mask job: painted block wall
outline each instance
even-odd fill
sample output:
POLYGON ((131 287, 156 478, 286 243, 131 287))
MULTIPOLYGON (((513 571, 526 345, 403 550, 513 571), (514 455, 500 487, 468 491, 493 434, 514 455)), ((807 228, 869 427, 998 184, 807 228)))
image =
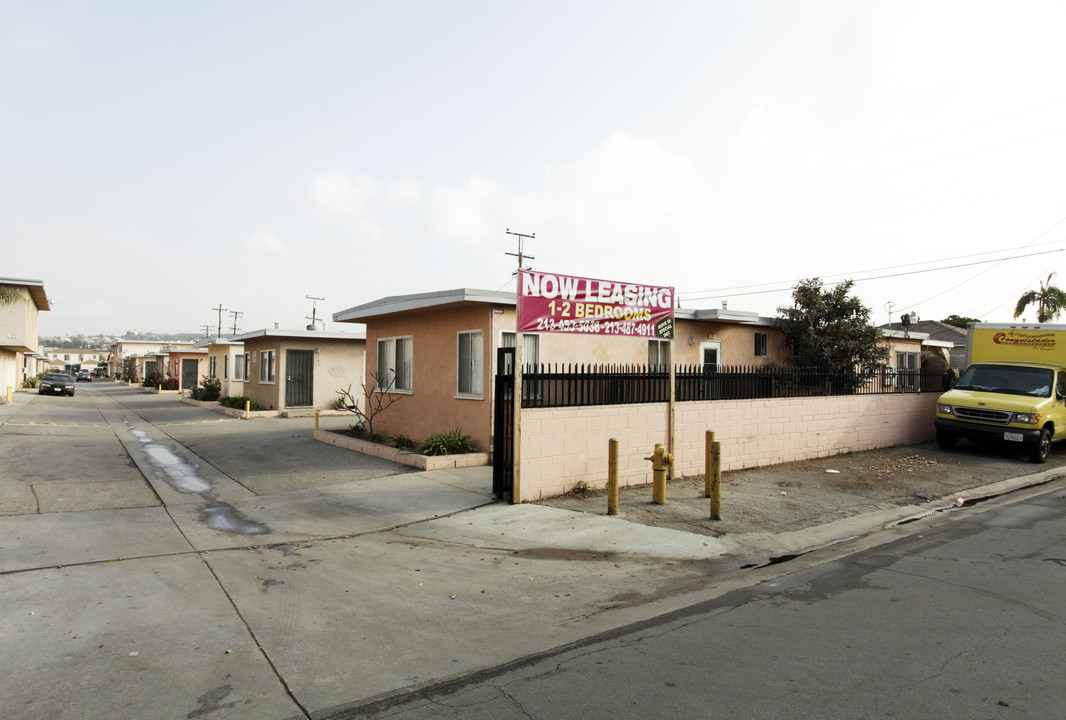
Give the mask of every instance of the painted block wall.
MULTIPOLYGON (((705 431, 711 430, 722 445, 722 471, 750 468, 879 448, 927 441, 933 437, 936 393, 678 403, 675 416, 674 477, 700 475, 704 470, 705 431)), ((582 481, 595 488, 606 488, 608 444, 610 437, 619 440, 619 484, 623 486, 645 484, 651 481, 650 455, 656 443, 667 443, 668 409, 667 403, 566 408, 523 410, 520 495, 515 501, 530 501, 565 493, 582 481)))

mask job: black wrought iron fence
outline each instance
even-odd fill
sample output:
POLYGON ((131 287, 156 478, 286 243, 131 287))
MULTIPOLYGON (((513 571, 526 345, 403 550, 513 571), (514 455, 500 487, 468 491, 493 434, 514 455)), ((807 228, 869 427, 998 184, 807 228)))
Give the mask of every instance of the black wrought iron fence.
MULTIPOLYGON (((680 402, 707 400, 727 400, 816 396, 935 392, 942 392, 950 386, 950 378, 943 372, 873 368, 855 372, 829 373, 813 368, 749 367, 722 367, 707 370, 699 366, 682 366, 675 371, 676 400, 680 402)), ((523 373, 522 407, 556 407, 664 402, 669 399, 669 371, 663 366, 566 364, 527 366, 523 373)))

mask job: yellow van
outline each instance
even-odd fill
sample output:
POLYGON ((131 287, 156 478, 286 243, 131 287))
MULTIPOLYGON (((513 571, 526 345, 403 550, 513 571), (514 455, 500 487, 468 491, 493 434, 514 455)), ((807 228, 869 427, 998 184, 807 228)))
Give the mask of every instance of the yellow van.
POLYGON ((965 370, 952 389, 939 397, 935 422, 937 442, 942 449, 952 449, 960 437, 980 442, 997 441, 1024 446, 1031 462, 1042 463, 1046 461, 1053 441, 1066 437, 1066 367, 1053 363, 1018 361, 986 361, 973 364, 965 370))

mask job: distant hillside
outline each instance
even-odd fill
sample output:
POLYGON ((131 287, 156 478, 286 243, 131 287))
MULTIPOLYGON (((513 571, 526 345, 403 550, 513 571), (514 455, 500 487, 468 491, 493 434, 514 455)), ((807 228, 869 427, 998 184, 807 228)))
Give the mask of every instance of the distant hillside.
POLYGON ((120 336, 105 335, 101 334, 91 335, 55 336, 49 337, 43 336, 39 338, 41 346, 60 349, 99 349, 106 348, 121 340, 166 341, 195 341, 203 336, 195 333, 181 333, 173 334, 131 331, 127 331, 124 335, 120 336))

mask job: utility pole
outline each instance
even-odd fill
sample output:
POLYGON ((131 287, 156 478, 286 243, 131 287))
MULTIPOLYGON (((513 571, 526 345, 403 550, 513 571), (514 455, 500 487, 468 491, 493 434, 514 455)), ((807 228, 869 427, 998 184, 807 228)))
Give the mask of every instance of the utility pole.
POLYGON ((217 337, 219 338, 221 337, 222 319, 222 313, 228 311, 222 307, 220 302, 220 305, 216 308, 211 308, 218 311, 218 328, 217 337))
POLYGON ((243 312, 233 311, 229 311, 233 318, 233 334, 236 335, 237 333, 237 319, 244 314, 243 312))
POLYGON ((313 309, 312 316, 308 317, 305 316, 305 319, 311 320, 311 326, 307 329, 311 330, 315 329, 315 325, 317 321, 317 301, 324 301, 325 297, 305 296, 306 299, 311 299, 313 303, 313 309))
POLYGON ((527 239, 535 239, 535 233, 531 234, 526 234, 510 231, 509 228, 505 232, 518 238, 518 253, 504 253, 518 258, 518 270, 526 269, 523 262, 527 259, 532 260, 536 257, 524 254, 524 241, 527 239))
POLYGON ((211 324, 202 324, 198 327, 204 332, 205 337, 209 337, 209 332, 211 328, 211 324))
MULTIPOLYGON (((516 317, 513 405, 513 419, 512 484, 511 503, 520 502, 521 494, 521 416, 523 392, 522 388, 523 352, 524 338, 517 325, 517 314, 516 317)), ((524 269, 524 260, 533 258, 524 254, 524 240, 535 238, 535 234, 526 234, 510 231, 508 227, 506 233, 518 237, 518 253, 505 253, 518 258, 518 269, 515 274, 524 269)), ((516 314, 521 290, 519 278, 519 284, 516 288, 516 314)))

